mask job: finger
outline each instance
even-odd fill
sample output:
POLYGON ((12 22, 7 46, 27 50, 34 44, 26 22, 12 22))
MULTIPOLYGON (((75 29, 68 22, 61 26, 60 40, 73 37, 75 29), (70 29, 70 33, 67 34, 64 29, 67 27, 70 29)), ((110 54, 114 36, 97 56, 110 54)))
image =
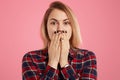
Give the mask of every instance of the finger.
POLYGON ((52 41, 52 46, 55 46, 57 49, 59 45, 59 40, 60 36, 59 33, 55 33, 55 36, 53 40, 52 41))
POLYGON ((65 40, 65 33, 63 33, 62 32, 61 41, 65 40))
POLYGON ((53 33, 52 35, 51 42, 51 46, 53 44, 55 37, 55 33, 53 33))
POLYGON ((59 36, 59 33, 57 32, 54 40, 55 44, 59 36))
POLYGON ((65 31, 64 36, 65 40, 68 40, 68 35, 67 31, 65 31))
POLYGON ((59 45, 60 47, 60 42, 61 34, 60 33, 56 33, 58 34, 55 42, 56 47, 58 48, 59 45))
POLYGON ((48 44, 48 49, 50 46, 50 41, 48 44))
POLYGON ((58 53, 60 50, 60 44, 58 47, 58 53))
POLYGON ((64 33, 62 33, 61 36, 61 48, 64 46, 65 42, 64 37, 64 33))
POLYGON ((63 47, 64 43, 65 45, 67 41, 69 41, 67 37, 68 36, 67 33, 62 33, 62 38, 64 39, 61 39, 62 45, 63 47))

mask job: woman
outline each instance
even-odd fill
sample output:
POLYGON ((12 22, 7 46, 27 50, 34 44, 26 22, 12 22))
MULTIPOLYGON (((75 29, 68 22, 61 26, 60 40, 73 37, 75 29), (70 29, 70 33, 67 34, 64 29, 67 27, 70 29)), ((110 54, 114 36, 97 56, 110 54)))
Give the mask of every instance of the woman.
POLYGON ((91 51, 85 49, 81 49, 79 48, 79 44, 81 44, 81 40, 78 22, 77 21, 71 9, 66 5, 58 1, 54 1, 56 2, 51 3, 44 16, 43 21, 41 27, 42 38, 44 43, 44 49, 30 51, 24 55, 22 62, 22 74, 23 80, 96 80, 97 78, 97 72, 96 67, 97 67, 95 54, 91 51))

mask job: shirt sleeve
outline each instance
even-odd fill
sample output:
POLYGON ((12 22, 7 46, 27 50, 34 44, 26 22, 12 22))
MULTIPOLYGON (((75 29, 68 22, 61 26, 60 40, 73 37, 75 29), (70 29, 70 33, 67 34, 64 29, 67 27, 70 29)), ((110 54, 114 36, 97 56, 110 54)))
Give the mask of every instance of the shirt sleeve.
POLYGON ((56 75, 57 74, 57 70, 53 68, 48 65, 47 65, 45 70, 44 73, 41 73, 41 72, 38 68, 37 66, 33 61, 31 57, 31 55, 27 54, 23 57, 22 62, 22 79, 25 80, 51 80, 56 78, 55 74, 56 75))
POLYGON ((68 67, 64 68, 62 68, 61 72, 65 80, 97 80, 97 70, 96 57, 94 53, 92 52, 87 52, 89 53, 85 54, 84 58, 81 60, 83 60, 82 64, 83 62, 83 67, 81 72, 80 73, 76 73, 74 68, 70 65, 68 67))
POLYGON ((87 54, 86 53, 84 57, 83 61, 84 59, 83 63, 83 67, 81 77, 82 80, 97 80, 97 63, 95 54, 91 51, 88 51, 87 54))
POLYGON ((79 78, 75 71, 71 65, 68 66, 61 69, 62 76, 63 76, 65 80, 78 80, 79 78))

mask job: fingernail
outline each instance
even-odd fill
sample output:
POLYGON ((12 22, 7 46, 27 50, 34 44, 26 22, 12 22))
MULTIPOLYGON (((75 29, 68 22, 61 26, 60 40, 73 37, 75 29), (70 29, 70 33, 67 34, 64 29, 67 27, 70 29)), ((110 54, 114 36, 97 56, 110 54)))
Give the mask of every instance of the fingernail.
POLYGON ((61 32, 64 33, 64 31, 61 32))
POLYGON ((67 31, 64 32, 67 33, 67 31))
POLYGON ((56 31, 54 31, 54 34, 56 34, 56 31))
POLYGON ((56 32, 59 33, 59 30, 56 32))

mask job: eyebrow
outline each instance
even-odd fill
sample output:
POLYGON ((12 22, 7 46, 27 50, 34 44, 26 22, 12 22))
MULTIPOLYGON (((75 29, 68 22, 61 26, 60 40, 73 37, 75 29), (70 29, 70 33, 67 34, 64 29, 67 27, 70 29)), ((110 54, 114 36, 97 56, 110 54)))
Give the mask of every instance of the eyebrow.
MULTIPOLYGON (((57 19, 53 18, 49 19, 52 20, 59 21, 57 19)), ((64 19, 63 21, 70 20, 68 19, 64 19)))

